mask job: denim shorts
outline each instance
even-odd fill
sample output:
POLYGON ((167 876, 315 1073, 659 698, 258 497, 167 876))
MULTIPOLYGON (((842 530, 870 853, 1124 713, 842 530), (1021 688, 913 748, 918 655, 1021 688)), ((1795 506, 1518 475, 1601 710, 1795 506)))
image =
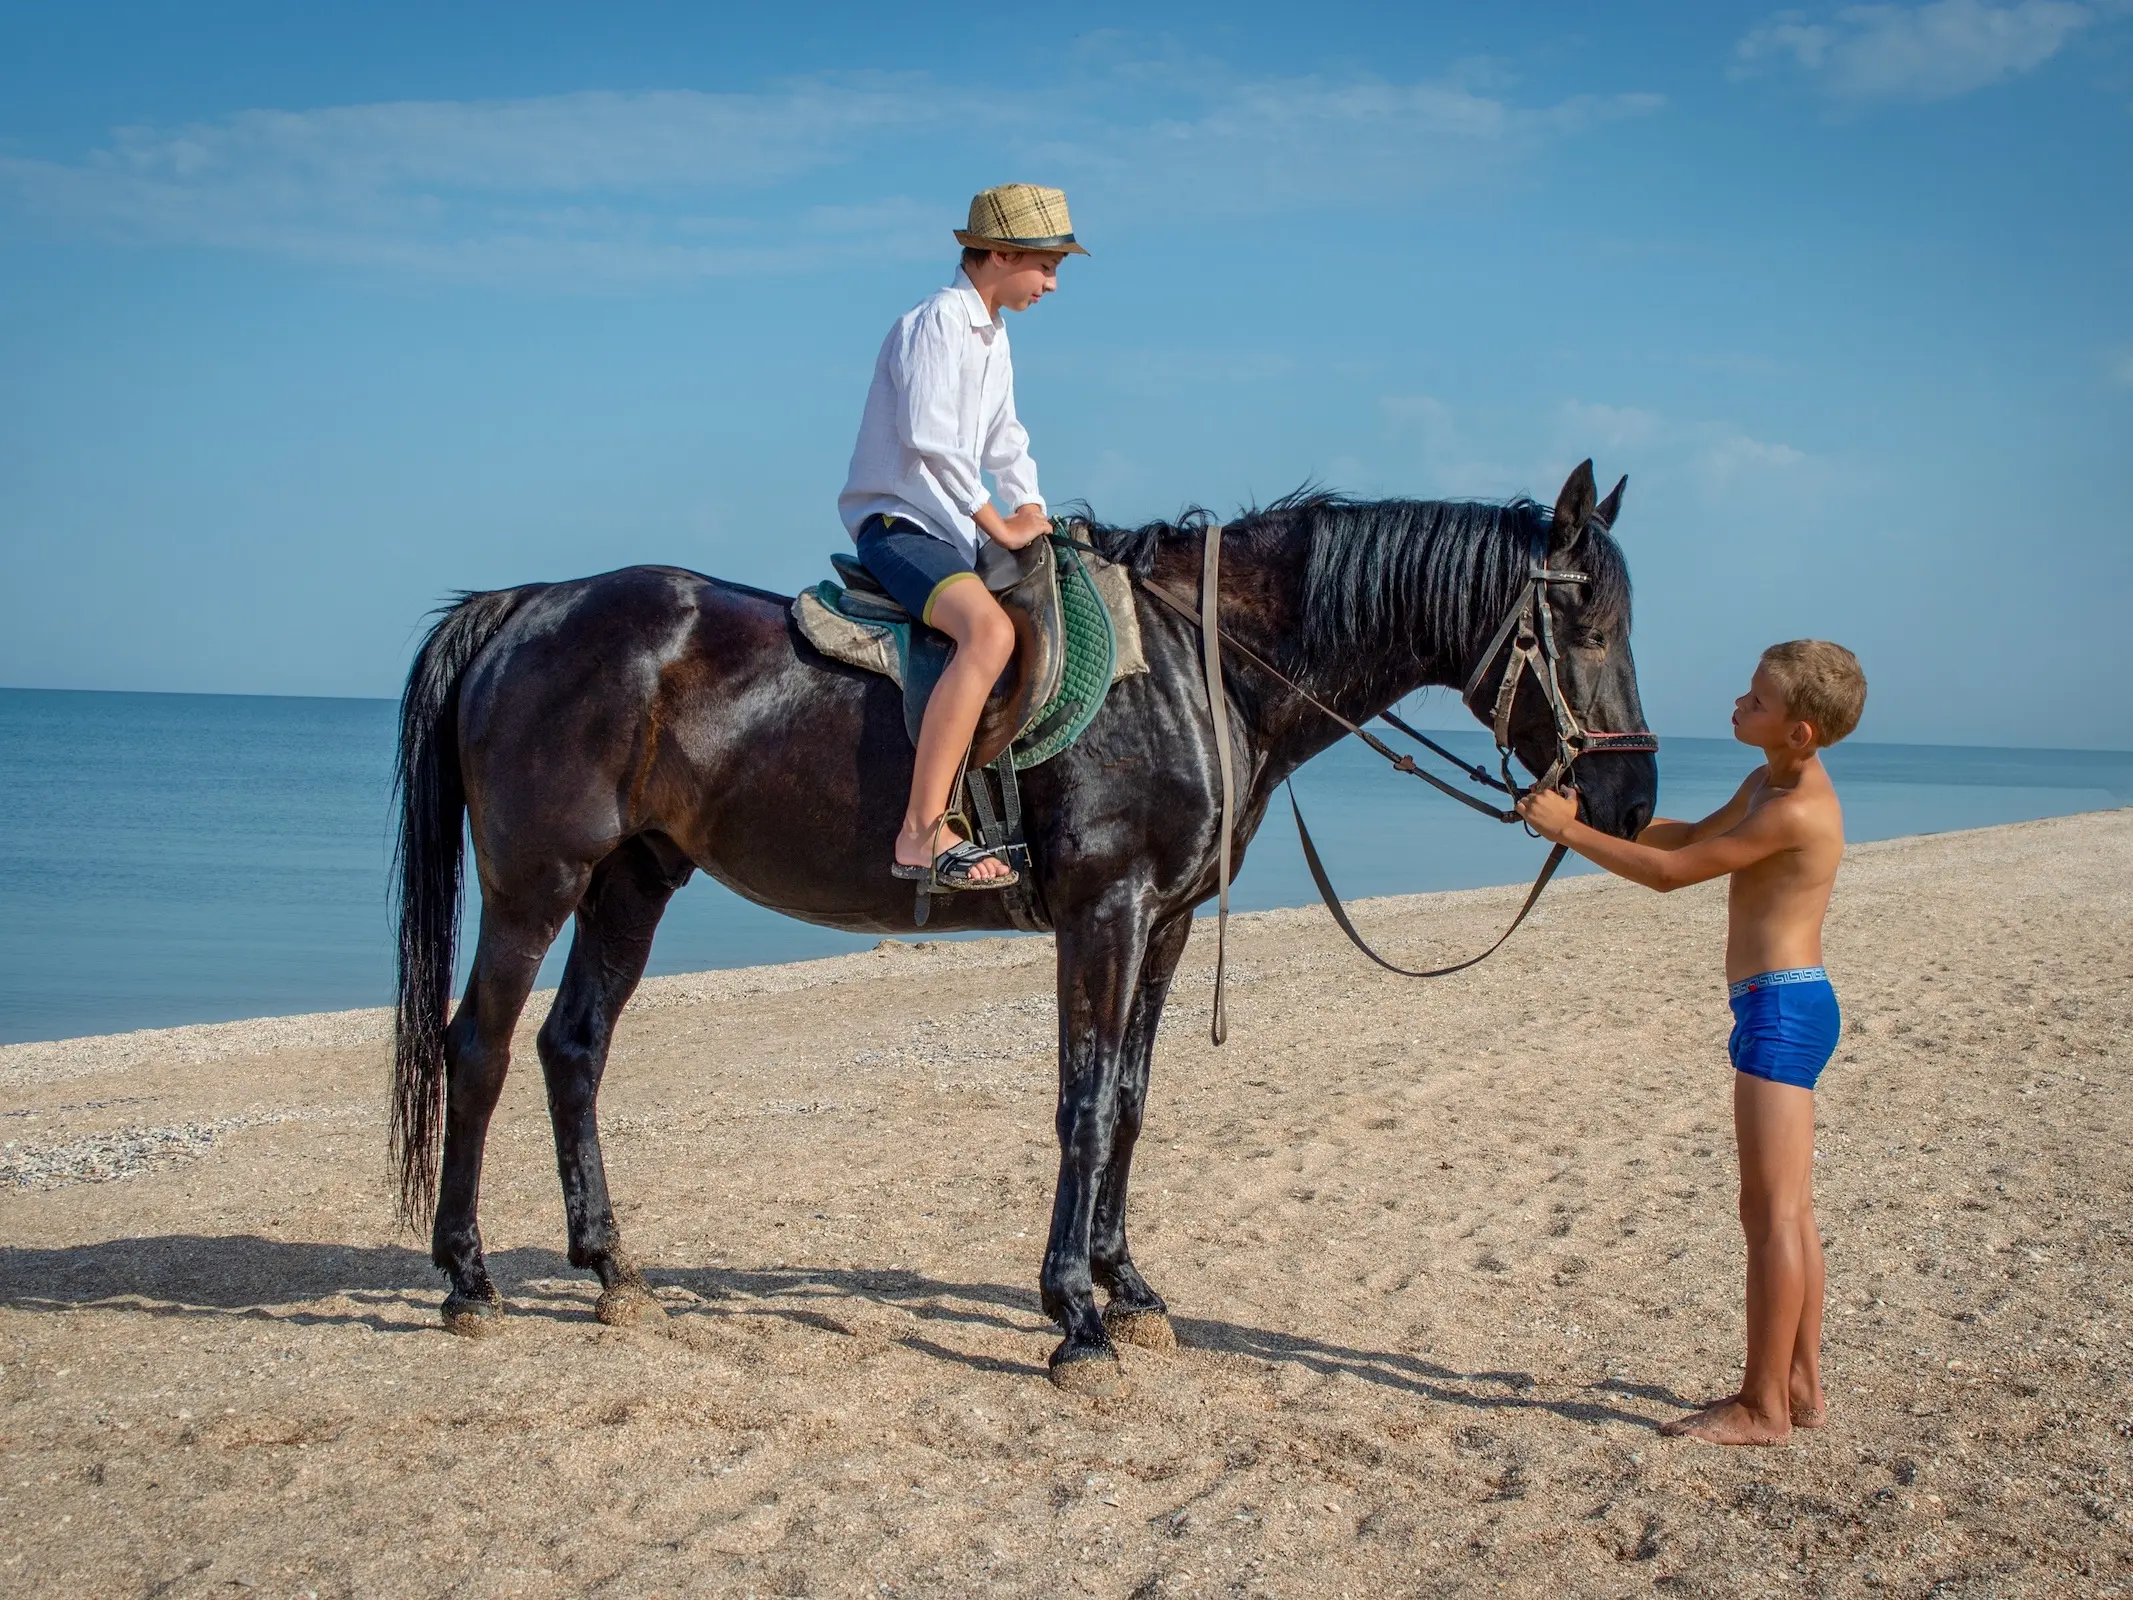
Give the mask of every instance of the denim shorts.
POLYGON ((857 556, 883 587, 911 615, 930 625, 932 604, 942 588, 960 578, 976 576, 974 569, 957 547, 908 520, 875 515, 865 520, 856 537, 857 556))

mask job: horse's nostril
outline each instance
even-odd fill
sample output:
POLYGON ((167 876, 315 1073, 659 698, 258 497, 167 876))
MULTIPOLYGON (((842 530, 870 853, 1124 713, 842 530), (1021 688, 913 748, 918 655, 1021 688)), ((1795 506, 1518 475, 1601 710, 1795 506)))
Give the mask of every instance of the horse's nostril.
POLYGON ((1633 840, 1641 834, 1651 819, 1652 807, 1648 804, 1639 801, 1630 807, 1625 818, 1626 827, 1624 837, 1633 840))

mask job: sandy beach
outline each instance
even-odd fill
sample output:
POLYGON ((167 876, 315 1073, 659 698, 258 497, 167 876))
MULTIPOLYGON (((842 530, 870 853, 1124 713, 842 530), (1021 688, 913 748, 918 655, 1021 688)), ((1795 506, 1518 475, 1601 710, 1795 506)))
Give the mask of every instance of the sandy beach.
MULTIPOLYGON (((669 1313, 663 1324, 617 1331, 593 1320, 594 1284, 569 1268, 530 1011, 489 1152, 482 1221, 511 1317, 485 1340, 444 1333, 424 1244, 392 1231, 384 1174, 385 1015, 364 1011, 0 1048, 0 1593, 67 1596, 1206 1595, 2098 1595, 2133 1593, 2133 1119, 2125 1090, 2133 1007, 2133 811, 1856 847, 1840 880, 1828 946, 1847 1031, 1821 1091, 1817 1187, 1828 1254, 1830 1427, 1769 1451, 1731 1452, 1658 1438, 1656 1425, 1733 1384, 1742 1336, 1718 885, 1664 898, 1595 877, 1562 883, 1501 955, 1462 979, 1412 985, 1369 968, 1316 908, 1234 922, 1230 1044, 1206 1041, 1212 937, 1195 938, 1166 1023, 1136 1181, 1135 1258, 1170 1303, 1184 1347, 1172 1357, 1127 1348, 1128 1398, 1088 1401, 1052 1389, 1034 1283, 1051 1194, 1054 1013, 1048 940, 900 943, 837 960, 648 981, 622 1024, 601 1109, 620 1220, 669 1313)), ((1519 889, 1364 902, 1357 919, 1398 960, 1463 955, 1495 936, 1519 889)))

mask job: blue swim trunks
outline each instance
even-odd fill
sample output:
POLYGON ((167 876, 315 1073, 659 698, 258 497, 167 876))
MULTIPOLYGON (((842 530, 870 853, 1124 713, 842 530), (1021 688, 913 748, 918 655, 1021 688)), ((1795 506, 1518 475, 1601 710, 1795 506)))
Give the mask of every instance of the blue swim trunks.
POLYGON ((1838 1042, 1841 1022, 1837 1000, 1824 968, 1818 967, 1763 972, 1729 986, 1729 999, 1736 1021, 1729 1040, 1729 1055, 1737 1071, 1770 1081, 1813 1090, 1838 1042))
POLYGON ((866 519, 856 537, 856 551, 860 559, 887 592, 913 616, 930 625, 933 600, 944 586, 961 578, 976 576, 974 568, 955 545, 932 534, 907 519, 876 515, 866 519))

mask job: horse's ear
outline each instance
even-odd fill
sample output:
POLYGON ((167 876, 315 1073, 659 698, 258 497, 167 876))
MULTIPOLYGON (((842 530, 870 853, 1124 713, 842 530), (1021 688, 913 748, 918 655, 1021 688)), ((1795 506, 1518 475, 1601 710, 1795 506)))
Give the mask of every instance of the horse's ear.
POLYGON ((1611 532, 1618 518, 1627 482, 1625 474, 1595 509, 1592 520, 1611 532))
POLYGON ((1592 461, 1588 458, 1574 470, 1564 484, 1555 506, 1550 547, 1551 556, 1562 556, 1572 548, 1582 534, 1595 509, 1597 493, 1592 461))

